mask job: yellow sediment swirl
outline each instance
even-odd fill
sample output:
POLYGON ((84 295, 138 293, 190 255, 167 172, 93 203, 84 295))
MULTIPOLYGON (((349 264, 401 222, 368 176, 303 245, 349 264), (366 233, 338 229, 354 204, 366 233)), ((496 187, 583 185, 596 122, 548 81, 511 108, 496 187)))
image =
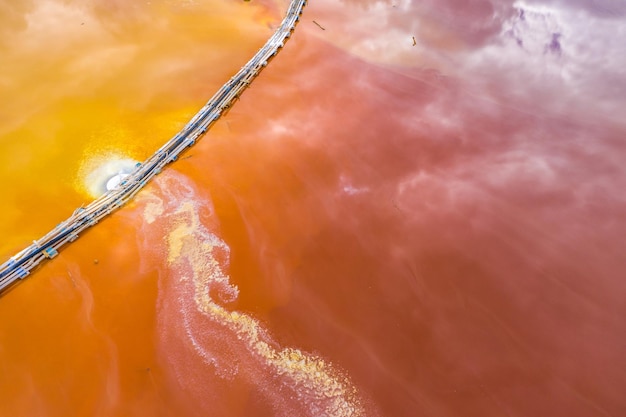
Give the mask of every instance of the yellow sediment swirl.
POLYGON ((171 227, 167 240, 168 262, 173 271, 187 271, 188 276, 180 276, 181 284, 193 283, 195 308, 210 321, 229 329, 263 365, 273 375, 284 381, 285 388, 291 390, 301 407, 311 416, 361 416, 365 414, 357 392, 348 377, 322 358, 306 353, 294 348, 281 348, 259 321, 246 313, 228 310, 222 305, 236 300, 239 290, 231 283, 223 268, 228 265, 229 249, 224 242, 206 228, 200 220, 197 196, 193 198, 189 196, 177 201, 178 208, 168 214, 163 204, 156 203, 151 197, 144 214, 146 220, 161 216, 169 217, 167 227, 171 227))

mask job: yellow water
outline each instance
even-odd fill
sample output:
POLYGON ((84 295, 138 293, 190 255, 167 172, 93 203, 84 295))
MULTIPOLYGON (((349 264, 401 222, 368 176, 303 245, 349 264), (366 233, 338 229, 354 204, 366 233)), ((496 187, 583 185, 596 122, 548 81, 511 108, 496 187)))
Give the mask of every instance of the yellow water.
POLYGON ((0 44, 0 138, 0 176, 3 182, 2 204, 0 208, 0 254, 6 256, 52 227, 79 205, 94 199, 86 190, 85 179, 90 171, 107 159, 122 157, 141 160, 147 157, 180 128, 197 109, 246 61, 271 33, 268 25, 279 17, 254 4, 231 1, 213 1, 191 2, 157 1, 137 3, 102 1, 89 2, 51 0, 43 2, 13 2, 5 7, 11 12, 0 14, 3 35, 0 44))

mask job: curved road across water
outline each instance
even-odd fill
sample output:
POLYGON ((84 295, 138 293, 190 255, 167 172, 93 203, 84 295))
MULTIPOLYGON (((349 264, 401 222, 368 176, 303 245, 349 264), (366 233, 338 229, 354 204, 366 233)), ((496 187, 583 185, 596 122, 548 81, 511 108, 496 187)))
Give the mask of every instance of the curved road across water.
POLYGON ((12 257, 0 267, 0 293, 17 281, 26 277, 39 265, 44 261, 55 257, 63 246, 76 240, 82 232, 91 227, 133 198, 138 192, 168 164, 176 160, 188 148, 194 145, 199 138, 229 109, 242 93, 283 46, 295 28, 307 0, 292 0, 285 17, 279 27, 273 35, 248 63, 244 66, 225 84, 217 92, 187 124, 184 128, 144 162, 137 164, 134 171, 122 179, 119 184, 85 207, 78 208, 69 218, 59 224, 51 231, 12 257))

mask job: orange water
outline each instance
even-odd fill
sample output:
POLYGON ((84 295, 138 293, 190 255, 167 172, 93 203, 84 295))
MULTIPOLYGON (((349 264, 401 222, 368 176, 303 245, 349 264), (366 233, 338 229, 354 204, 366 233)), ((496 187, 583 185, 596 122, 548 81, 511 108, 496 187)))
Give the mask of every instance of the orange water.
MULTIPOLYGON (((625 414, 624 317, 623 245, 626 205, 618 191, 625 187, 623 135, 621 78, 602 67, 613 61, 597 59, 590 70, 580 58, 592 53, 585 46, 598 37, 609 56, 615 56, 609 30, 619 17, 608 18, 581 1, 582 14, 570 13, 552 1, 550 13, 526 5, 525 21, 511 2, 396 2, 312 0, 292 40, 211 132, 131 203, 86 234, 0 300, 0 415, 203 416, 499 416, 503 415, 614 416, 625 414), (546 46, 555 30, 563 32, 561 51, 546 46), (585 37, 584 28, 595 24, 594 37, 585 37)), ((89 2, 13 3, 2 24, 1 104, 1 177, 6 179, 0 214, 1 252, 8 255, 43 233, 88 199, 85 178, 99 163, 118 158, 143 159, 170 137, 269 36, 286 3, 212 1, 205 2, 89 2), (30 13, 28 26, 20 18, 30 13)))
MULTIPOLYGON (((5 259, 69 215, 77 207, 94 198, 87 192, 86 176, 100 164, 115 158, 145 159, 180 128, 210 96, 263 44, 280 16, 259 5, 216 1, 199 3, 159 1, 136 5, 124 2, 97 1, 92 3, 50 1, 36 4, 13 2, 3 20, 0 128, 2 148, 0 175, 5 185, 0 210, 0 252, 5 259)), ((155 354, 155 319, 157 284, 155 267, 147 267, 154 258, 139 253, 143 249, 137 229, 142 220, 133 204, 80 239, 81 244, 64 251, 63 255, 2 299, 2 314, 13 319, 3 321, 0 331, 2 356, 0 415, 182 415, 171 398, 155 354)))
POLYGON ((88 4, 53 1, 35 5, 10 5, 16 13, 6 15, 7 34, 3 36, 2 103, 2 177, 12 181, 4 189, 1 233, 11 239, 2 243, 1 252, 9 253, 28 236, 39 233, 75 206, 93 197, 81 194, 83 177, 91 169, 90 160, 113 154, 143 160, 177 129, 256 49, 270 32, 265 24, 278 16, 269 17, 261 8, 232 2, 185 3, 160 1, 132 7, 121 2, 93 2, 88 4), (30 211, 36 202, 47 208, 34 217, 30 211))

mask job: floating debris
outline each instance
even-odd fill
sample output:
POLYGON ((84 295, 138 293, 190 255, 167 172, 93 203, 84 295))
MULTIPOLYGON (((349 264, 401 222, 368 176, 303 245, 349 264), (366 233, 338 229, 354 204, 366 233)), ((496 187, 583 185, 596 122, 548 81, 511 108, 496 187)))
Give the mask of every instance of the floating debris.
POLYGON ((313 20, 313 23, 319 27, 320 29, 325 30, 327 30, 323 27, 317 22, 313 20))

